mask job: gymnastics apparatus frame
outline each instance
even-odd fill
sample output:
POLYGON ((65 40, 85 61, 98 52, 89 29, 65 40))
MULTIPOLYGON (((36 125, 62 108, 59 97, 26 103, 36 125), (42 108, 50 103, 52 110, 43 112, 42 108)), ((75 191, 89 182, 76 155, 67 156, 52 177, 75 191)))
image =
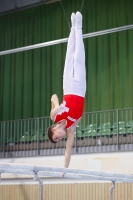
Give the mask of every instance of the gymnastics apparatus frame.
POLYGON ((133 176, 124 174, 111 173, 96 171, 82 170, 78 169, 62 168, 49 167, 37 166, 28 165, 18 164, 4 163, 0 163, 0 177, 2 173, 22 174, 32 175, 34 177, 34 181, 38 181, 39 183, 39 200, 43 200, 43 182, 42 177, 47 177, 52 176, 52 177, 77 179, 88 180, 88 181, 93 180, 100 181, 98 180, 105 181, 111 181, 112 183, 112 185, 110 189, 110 200, 113 200, 113 190, 115 187, 115 182, 128 182, 133 183, 133 176), (62 174, 64 174, 64 177, 62 177, 62 174))

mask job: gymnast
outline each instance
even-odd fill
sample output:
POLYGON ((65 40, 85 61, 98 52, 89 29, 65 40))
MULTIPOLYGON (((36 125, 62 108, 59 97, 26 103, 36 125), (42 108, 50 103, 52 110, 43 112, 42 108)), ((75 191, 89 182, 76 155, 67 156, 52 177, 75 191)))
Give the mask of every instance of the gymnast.
POLYGON ((63 91, 64 95, 63 98, 63 102, 59 106, 59 101, 57 96, 56 94, 52 95, 51 100, 51 109, 50 116, 53 121, 57 123, 49 127, 47 132, 49 139, 52 143, 56 143, 62 139, 66 134, 67 136, 66 146, 65 153, 64 166, 66 169, 69 165, 71 156, 71 153, 74 141, 74 133, 76 130, 76 128, 79 123, 83 113, 84 105, 84 101, 86 90, 86 81, 85 58, 85 54, 82 33, 82 16, 80 12, 76 12, 76 14, 72 13, 71 18, 72 25, 70 33, 68 40, 67 50, 65 64, 63 78, 63 91))

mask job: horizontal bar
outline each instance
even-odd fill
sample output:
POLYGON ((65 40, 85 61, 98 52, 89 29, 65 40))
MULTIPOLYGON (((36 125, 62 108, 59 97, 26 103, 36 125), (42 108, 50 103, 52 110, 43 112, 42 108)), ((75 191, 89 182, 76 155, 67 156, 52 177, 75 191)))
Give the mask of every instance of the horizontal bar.
POLYGON ((14 169, 5 169, 7 170, 3 169, 1 170, 0 168, 0 173, 8 173, 17 174, 21 174, 34 175, 34 172, 33 171, 29 171, 17 169, 12 170, 14 169))
MULTIPOLYGON (((53 45, 64 43, 68 41, 68 38, 63 38, 65 39, 62 39, 46 42, 38 44, 32 45, 27 46, 14 49, 2 51, 1 50, 0 55, 5 55, 19 52, 23 51, 30 50, 38 48, 40 48, 53 45)), ((126 30, 133 29, 133 24, 125 26, 109 29, 101 31, 94 32, 92 33, 85 34, 84 33, 83 38, 87 38, 92 37, 103 35, 111 33, 118 32, 126 30)))
POLYGON ((38 166, 24 165, 20 164, 4 163, 0 163, 0 171, 5 171, 10 169, 10 173, 13 170, 14 173, 16 171, 17 174, 18 170, 21 172, 22 171, 30 171, 38 173, 38 175, 43 175, 45 171, 46 172, 45 174, 49 172, 49 174, 56 173, 65 173, 65 176, 67 176, 66 173, 69 174, 71 174, 71 178, 73 176, 79 175, 80 178, 85 179, 93 178, 93 180, 105 180, 112 181, 133 182, 133 176, 131 175, 122 174, 112 173, 103 172, 95 171, 82 170, 76 169, 60 168, 48 167, 38 166))
MULTIPOLYGON (((100 176, 90 175, 74 174, 73 174, 68 173, 64 175, 64 178, 78 179, 87 180, 94 180, 98 181, 96 180, 104 181, 119 182, 132 182, 133 184, 133 180, 129 179, 112 177, 106 177, 100 176)), ((38 172, 38 176, 49 176, 53 177, 62 178, 62 173, 45 172, 40 171, 42 172, 38 172)))

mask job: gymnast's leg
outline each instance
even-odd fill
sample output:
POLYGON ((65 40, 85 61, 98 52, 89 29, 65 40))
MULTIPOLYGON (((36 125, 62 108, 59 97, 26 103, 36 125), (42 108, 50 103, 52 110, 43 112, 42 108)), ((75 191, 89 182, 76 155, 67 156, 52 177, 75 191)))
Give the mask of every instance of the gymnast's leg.
POLYGON ((74 13, 72 13, 71 17, 72 25, 70 33, 68 40, 67 50, 65 64, 63 78, 63 86, 64 94, 71 94, 72 92, 72 85, 73 79, 74 67, 73 69, 74 61, 75 45, 75 23, 76 17, 74 13))
POLYGON ((85 53, 83 40, 82 31, 82 16, 80 12, 77 12, 76 15, 75 32, 75 47, 74 64, 74 71, 75 87, 75 93, 80 95, 84 97, 85 96, 86 88, 86 77, 85 60, 85 53))

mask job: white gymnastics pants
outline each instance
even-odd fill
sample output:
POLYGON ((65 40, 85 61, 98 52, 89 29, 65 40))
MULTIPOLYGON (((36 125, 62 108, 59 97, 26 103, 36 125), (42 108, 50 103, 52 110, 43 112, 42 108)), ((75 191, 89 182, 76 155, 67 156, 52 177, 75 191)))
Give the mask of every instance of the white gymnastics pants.
POLYGON ((81 29, 71 28, 71 30, 68 41, 66 57, 64 70, 63 79, 63 87, 64 95, 69 94, 74 94, 80 96, 85 97, 86 89, 86 79, 85 60, 85 54, 83 40, 82 34, 82 30, 81 29))

